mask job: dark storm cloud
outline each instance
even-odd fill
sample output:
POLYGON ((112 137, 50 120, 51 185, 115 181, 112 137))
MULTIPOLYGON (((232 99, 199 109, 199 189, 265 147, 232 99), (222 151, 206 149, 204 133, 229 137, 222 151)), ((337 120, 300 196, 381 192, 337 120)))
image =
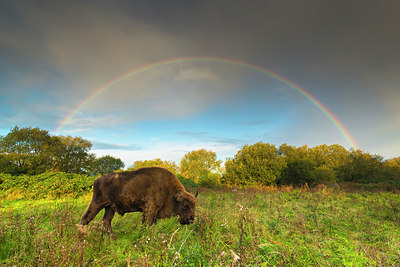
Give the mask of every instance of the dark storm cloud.
MULTIPOLYGON (((1 28, 0 40, 3 51, 2 56, 14 55, 12 60, 29 66, 29 62, 35 62, 34 66, 43 68, 43 63, 57 66, 61 71, 81 73, 83 67, 97 73, 113 72, 105 63, 118 69, 113 73, 118 74, 133 62, 145 63, 170 57, 190 55, 207 55, 233 58, 251 62, 270 69, 304 83, 317 76, 321 82, 332 80, 339 74, 348 78, 345 82, 354 81, 359 77, 375 76, 377 72, 392 72, 399 67, 398 52, 400 41, 398 30, 400 26, 400 1, 325 1, 317 0, 295 1, 226 1, 111 1, 107 2, 91 1, 34 1, 4 1, 0 12, 1 28), (115 55, 116 50, 125 57, 105 56, 111 53, 115 55), (146 54, 146 58, 140 57, 140 53, 146 54), (147 45, 137 45, 138 42, 147 45)), ((90 78, 95 74, 87 73, 90 78)))
POLYGON ((398 27, 400 23, 399 13, 400 9, 400 1, 366 1, 362 0, 352 1, 343 0, 335 1, 307 0, 305 1, 179 1, 125 2, 128 7, 123 9, 127 15, 168 32, 195 37, 196 42, 208 48, 218 49, 219 54, 223 51, 243 52, 257 59, 269 59, 281 61, 282 57, 290 59, 297 55, 299 59, 315 55, 324 55, 332 59, 336 58, 335 52, 365 60, 370 59, 371 63, 384 62, 392 58, 384 56, 396 53, 399 43, 398 27))
MULTIPOLYGON (((233 1, 229 0, 179 1, 21 1, 5 0, 0 2, 0 92, 7 95, 7 100, 1 99, 0 116, 0 126, 9 123, 51 121, 55 125, 98 87, 130 70, 150 63, 175 57, 204 56, 229 58, 244 61, 273 71, 306 89, 332 111, 358 138, 361 144, 369 139, 361 140, 374 124, 377 136, 380 129, 390 128, 393 135, 400 130, 400 89, 400 57, 398 51, 400 44, 400 1, 342 0, 331 1, 325 0, 233 1)), ((236 93, 233 89, 237 83, 244 94, 257 94, 252 77, 227 71, 224 77, 221 65, 205 66, 183 65, 173 69, 161 69, 157 75, 149 72, 124 85, 127 89, 97 97, 97 105, 88 105, 86 110, 71 120, 71 128, 104 125, 112 120, 114 125, 130 120, 182 118, 182 114, 198 114, 210 107, 212 102, 216 105, 236 93), (111 100, 118 104, 125 117, 103 119, 113 112, 111 100), (213 81, 189 88, 200 79, 213 81), (168 76, 174 81, 165 86, 168 76), (149 105, 139 105, 146 100, 149 105)), ((216 142, 238 144, 241 140, 220 140, 211 133, 185 133, 196 138, 216 142)), ((250 125, 258 125, 259 118, 249 118, 250 125)), ((273 100, 265 98, 265 105, 270 105, 273 100)))

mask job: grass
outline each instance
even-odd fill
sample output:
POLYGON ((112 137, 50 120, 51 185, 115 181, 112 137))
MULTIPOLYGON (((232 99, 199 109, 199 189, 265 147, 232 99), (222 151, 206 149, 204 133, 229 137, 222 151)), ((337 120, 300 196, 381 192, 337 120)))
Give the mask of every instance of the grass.
POLYGON ((90 200, 90 195, 75 199, 69 198, 61 200, 3 200, 0 209, 0 264, 10 265, 75 266, 103 266, 107 265, 120 266, 225 266, 229 265, 258 266, 303 266, 308 265, 327 266, 363 266, 367 265, 392 266, 400 266, 400 196, 392 193, 348 193, 323 189, 315 192, 295 190, 289 192, 273 190, 265 192, 252 190, 202 189, 197 201, 197 217, 194 224, 187 226, 180 225, 176 218, 165 219, 150 227, 141 224, 141 214, 133 213, 122 216, 116 215, 113 221, 113 228, 117 238, 114 242, 103 230, 101 224, 102 212, 91 222, 87 236, 79 237, 76 225, 90 200))

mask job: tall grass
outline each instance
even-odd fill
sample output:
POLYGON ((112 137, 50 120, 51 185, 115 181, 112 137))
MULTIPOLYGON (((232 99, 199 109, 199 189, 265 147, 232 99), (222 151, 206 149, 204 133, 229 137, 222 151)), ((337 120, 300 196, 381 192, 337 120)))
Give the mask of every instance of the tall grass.
POLYGON ((311 265, 340 265, 357 266, 370 265, 391 266, 400 265, 400 196, 392 193, 364 193, 354 194, 324 189, 313 193, 308 190, 288 190, 284 191, 272 190, 261 192, 254 190, 203 189, 197 200, 197 216, 194 224, 187 226, 180 225, 176 218, 165 219, 150 227, 141 224, 141 216, 138 212, 115 217, 112 225, 117 238, 114 242, 104 231, 100 222, 103 214, 99 214, 89 226, 86 236, 79 236, 76 226, 90 199, 83 197, 76 199, 66 199, 62 201, 48 200, 3 201, 0 211, 0 263, 8 265, 58 266, 62 265, 79 266, 155 266, 216 266, 239 265, 248 266, 271 265, 275 266, 290 265, 298 266, 311 265))

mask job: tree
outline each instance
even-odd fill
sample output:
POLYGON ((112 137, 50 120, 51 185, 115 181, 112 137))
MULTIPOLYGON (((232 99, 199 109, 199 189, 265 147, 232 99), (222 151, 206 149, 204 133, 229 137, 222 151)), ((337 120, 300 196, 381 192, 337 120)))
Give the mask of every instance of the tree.
POLYGON ((88 153, 92 146, 91 142, 87 140, 80 137, 62 136, 57 136, 58 141, 58 145, 55 149, 54 164, 52 169, 58 171, 70 173, 80 173, 78 174, 87 173, 90 169, 92 164, 95 159, 95 155, 88 153))
POLYGON ((298 148, 284 144, 279 147, 279 150, 281 155, 285 158, 287 165, 283 171, 280 183, 285 184, 303 185, 303 184, 307 183, 311 185, 314 184, 326 183, 331 184, 336 182, 337 180, 339 170, 347 161, 350 152, 340 145, 322 145, 311 148, 306 145, 298 148))
POLYGON ((275 184, 281 176, 282 171, 286 165, 285 159, 280 154, 278 150, 275 146, 267 143, 259 142, 252 145, 246 145, 236 153, 233 159, 226 161, 225 166, 225 171, 224 180, 228 183, 243 185, 248 185, 257 184, 268 185, 275 184))
POLYGON ((100 157, 94 160, 92 164, 92 169, 91 173, 94 175, 99 174, 104 175, 121 169, 125 166, 121 159, 113 157, 109 155, 108 155, 100 157))
POLYGON ((386 180, 385 179, 384 166, 382 157, 378 155, 372 155, 369 153, 364 152, 360 150, 352 150, 348 157, 347 161, 339 168, 338 173, 340 181, 350 182, 369 183, 374 183, 386 180))
POLYGON ((132 169, 136 170, 141 168, 148 167, 162 167, 167 169, 173 173, 176 174, 178 169, 178 167, 174 161, 164 161, 158 158, 151 160, 135 161, 132 169))
POLYGON ((307 145, 300 147, 290 146, 286 144, 282 144, 279 149, 279 153, 285 160, 286 164, 282 171, 282 175, 278 181, 278 183, 283 184, 298 185, 302 185, 306 183, 310 184, 314 182, 315 178, 313 172, 315 168, 315 163, 311 156, 309 147, 307 145))
POLYGON ((36 127, 36 128, 27 127, 21 128, 16 126, 5 136, 0 136, 0 152, 2 156, 2 171, 15 175, 20 174, 37 174, 42 173, 50 169, 51 167, 54 156, 53 152, 55 147, 57 146, 57 142, 56 138, 52 137, 47 130, 42 130, 36 127))
POLYGON ((350 153, 350 152, 340 145, 336 144, 329 146, 325 144, 324 145, 320 145, 310 149, 311 156, 317 167, 323 166, 335 170, 345 163, 350 153))
POLYGON ((200 149, 201 150, 196 150, 186 153, 181 160, 180 165, 180 171, 182 175, 198 183, 199 178, 203 173, 218 172, 222 161, 218 160, 217 159, 216 153, 210 150, 200 149))
POLYGON ((400 180, 400 157, 396 157, 385 161, 384 164, 388 179, 393 180, 400 180))

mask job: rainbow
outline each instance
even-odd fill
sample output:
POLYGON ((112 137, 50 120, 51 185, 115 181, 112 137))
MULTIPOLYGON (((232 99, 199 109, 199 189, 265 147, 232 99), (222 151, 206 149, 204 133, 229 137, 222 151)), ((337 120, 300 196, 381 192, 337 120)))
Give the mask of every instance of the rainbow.
POLYGON ((335 126, 350 145, 354 148, 358 148, 356 141, 345 127, 331 111, 307 91, 279 74, 256 65, 232 59, 213 57, 184 57, 180 58, 173 58, 144 65, 129 71, 109 81, 100 87, 96 89, 88 96, 79 103, 67 116, 62 119, 53 132, 54 134, 60 131, 66 123, 67 123, 74 117, 76 113, 86 105, 93 99, 118 83, 134 76, 155 68, 178 63, 191 62, 211 62, 231 64, 259 72, 278 80, 295 90, 304 96, 316 106, 335 126))

